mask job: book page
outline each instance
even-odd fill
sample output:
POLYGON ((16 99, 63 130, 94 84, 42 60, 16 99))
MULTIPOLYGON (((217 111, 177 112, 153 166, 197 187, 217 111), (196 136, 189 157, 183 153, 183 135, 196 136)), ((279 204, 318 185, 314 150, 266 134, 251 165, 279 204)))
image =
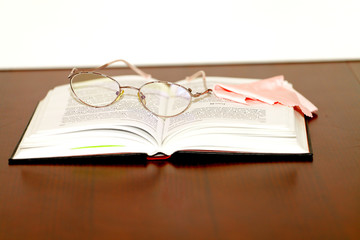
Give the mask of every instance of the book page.
MULTIPOLYGON (((90 129, 96 126, 106 126, 110 129, 113 125, 122 126, 134 126, 145 130, 157 138, 162 128, 163 120, 156 117, 145 109, 138 100, 137 91, 132 89, 126 89, 120 100, 109 106, 100 108, 89 107, 77 101, 73 96, 69 85, 64 85, 55 88, 48 97, 45 115, 40 121, 38 125, 38 131, 56 132, 71 131, 74 129, 90 129)), ((116 79, 123 85, 140 86, 147 81, 135 76, 123 76, 116 79)))
MULTIPOLYGON (((132 89, 126 89, 121 99, 112 105, 107 107, 99 108, 90 107, 78 102, 73 96, 69 84, 66 84, 55 88, 49 91, 45 99, 40 102, 21 143, 22 154, 25 158, 32 154, 47 156, 52 153, 63 154, 60 152, 65 152, 69 155, 90 154, 103 153, 115 151, 120 152, 124 151, 129 152, 143 152, 155 154, 158 148, 163 127, 163 119, 156 117, 144 108, 138 99, 137 91, 132 89), (99 146, 107 146, 108 149, 100 149, 99 146), (38 148, 39 152, 35 149, 38 148)), ((149 80, 144 80, 136 76, 123 76, 116 79, 123 85, 128 85, 139 87, 149 80)))
MULTIPOLYGON (((288 143, 290 138, 294 138, 294 145, 296 145, 296 135, 294 109, 280 105, 272 105, 261 103, 255 103, 247 105, 238 103, 218 98, 213 94, 209 94, 198 98, 194 98, 190 108, 184 113, 176 117, 170 118, 166 120, 163 141, 168 155, 179 148, 192 149, 221 150, 230 150, 239 149, 251 151, 256 151, 256 145, 261 146, 258 151, 276 151, 277 146, 284 145, 284 143, 288 143), (268 141, 272 137, 274 141, 268 141), (273 142, 273 144, 268 144, 269 142, 273 142)), ((218 83, 237 83, 253 81, 249 79, 221 78, 214 77, 207 77, 207 83, 209 88, 218 83)), ((179 83, 200 92, 204 89, 202 81, 199 78, 191 82, 183 81, 179 83)), ((295 150, 289 148, 289 152, 295 150)), ((296 151, 302 151, 298 149, 296 151)))
MULTIPOLYGON (((280 105, 272 105, 255 102, 249 105, 241 104, 216 97, 214 94, 208 94, 193 99, 190 108, 184 113, 176 117, 166 119, 164 135, 168 135, 175 131, 182 131, 186 128, 191 128, 208 123, 220 124, 220 126, 228 125, 229 126, 239 126, 266 129, 277 129, 275 130, 294 128, 293 123, 289 122, 289 118, 293 118, 293 109, 280 105)), ((253 81, 253 80, 248 79, 226 78, 218 77, 207 77, 207 86, 210 88, 217 83, 237 83, 253 81)), ((198 91, 200 92, 204 90, 202 80, 198 79, 191 81, 183 81, 179 83, 189 88, 190 86, 194 93, 198 91)))

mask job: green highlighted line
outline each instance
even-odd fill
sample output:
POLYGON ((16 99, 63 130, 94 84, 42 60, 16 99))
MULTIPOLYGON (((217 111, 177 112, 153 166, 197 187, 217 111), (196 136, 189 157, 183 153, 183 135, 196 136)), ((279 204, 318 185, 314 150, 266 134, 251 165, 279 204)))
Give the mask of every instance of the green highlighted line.
POLYGON ((102 148, 117 147, 125 147, 125 145, 98 145, 96 146, 86 146, 80 147, 70 148, 73 150, 83 149, 94 148, 102 148))

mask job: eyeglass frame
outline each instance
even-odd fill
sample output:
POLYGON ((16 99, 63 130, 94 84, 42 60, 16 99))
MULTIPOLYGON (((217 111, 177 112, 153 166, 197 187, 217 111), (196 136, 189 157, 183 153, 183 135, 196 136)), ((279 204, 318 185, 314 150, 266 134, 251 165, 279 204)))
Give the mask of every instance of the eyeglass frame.
POLYGON ((206 91, 193 93, 191 88, 186 87, 176 83, 158 80, 146 82, 138 88, 133 86, 121 86, 117 80, 112 77, 96 71, 102 70, 113 64, 118 62, 122 62, 139 75, 146 79, 150 79, 151 75, 139 69, 139 68, 123 59, 117 59, 101 66, 93 69, 85 70, 87 69, 80 70, 77 68, 73 68, 68 77, 70 84, 71 91, 78 101, 88 106, 96 108, 100 108, 107 107, 115 103, 120 99, 124 92, 124 89, 128 88, 129 89, 137 90, 138 97, 140 102, 144 108, 156 116, 165 118, 178 116, 186 111, 190 106, 192 102, 192 98, 196 98, 208 93, 212 93, 214 91, 207 87, 206 80, 206 76, 205 71, 201 70, 188 77, 184 79, 190 81, 200 76, 202 77, 205 90, 206 91), (155 83, 162 83, 166 84, 173 85, 180 87, 187 91, 191 97, 187 106, 185 109, 175 115, 167 116, 157 114, 150 110, 143 101, 144 101, 145 97, 143 93, 141 92, 141 88, 148 84, 152 84, 155 83), (76 94, 72 84, 74 77, 81 74, 92 74, 97 75, 108 78, 114 81, 118 86, 120 91, 117 97, 110 103, 105 105, 99 106, 92 105, 85 102, 80 98, 76 94))

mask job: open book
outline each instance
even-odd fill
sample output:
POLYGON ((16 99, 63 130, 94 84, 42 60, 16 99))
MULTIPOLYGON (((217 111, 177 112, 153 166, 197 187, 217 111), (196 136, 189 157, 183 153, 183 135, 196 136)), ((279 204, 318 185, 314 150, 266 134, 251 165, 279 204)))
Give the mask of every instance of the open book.
MULTIPOLYGON (((248 105, 240 104, 219 98, 212 94, 207 94, 193 100, 189 109, 178 116, 169 118, 161 118, 155 116, 144 108, 139 101, 135 91, 129 89, 118 102, 108 107, 102 108, 94 108, 81 104, 75 100, 67 84, 55 88, 49 91, 47 95, 39 104, 23 136, 9 161, 14 163, 19 160, 89 157, 94 156, 112 156, 123 157, 140 154, 152 158, 182 154, 196 153, 205 154, 244 155, 279 155, 304 156, 308 160, 313 157, 309 145, 305 119, 303 115, 292 108, 280 105, 270 105, 263 103, 255 103, 248 105)), ((217 77, 207 77, 208 87, 212 88, 216 83, 235 84, 256 81, 255 79, 248 79, 217 77)), ((144 82, 143 78, 135 76, 114 77, 123 85, 141 86, 144 82)), ((201 78, 190 81, 184 80, 177 83, 195 90, 204 88, 201 78)))

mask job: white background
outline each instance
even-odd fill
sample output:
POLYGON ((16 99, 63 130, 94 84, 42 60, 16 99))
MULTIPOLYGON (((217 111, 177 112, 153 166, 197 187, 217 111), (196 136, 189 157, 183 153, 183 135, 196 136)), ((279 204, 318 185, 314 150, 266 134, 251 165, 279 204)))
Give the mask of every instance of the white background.
POLYGON ((0 0, 0 69, 36 68, 96 66, 112 60, 122 58, 139 65, 213 63, 240 63, 343 60, 360 59, 360 0, 355 0, 220 0, 216 1, 210 0, 134 0, 122 1, 101 0, 95 1, 61 0, 57 1, 43 0, 0 0))

